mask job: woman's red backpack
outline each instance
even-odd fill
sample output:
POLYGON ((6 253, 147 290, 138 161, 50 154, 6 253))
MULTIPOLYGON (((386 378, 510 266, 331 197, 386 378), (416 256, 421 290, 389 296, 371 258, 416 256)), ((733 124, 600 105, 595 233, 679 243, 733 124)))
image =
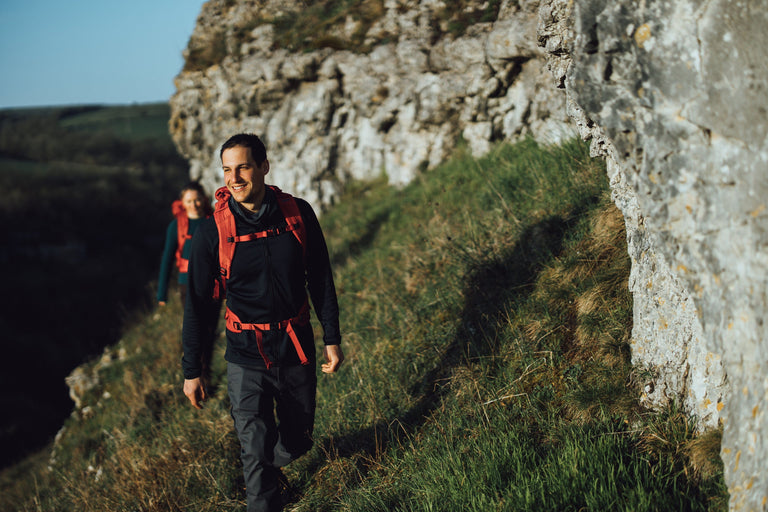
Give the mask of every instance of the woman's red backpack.
POLYGON ((177 222, 177 249, 175 255, 176 261, 176 265, 180 273, 186 273, 188 270, 189 260, 182 257, 184 245, 191 237, 188 232, 189 230, 189 219, 186 213, 186 211, 181 200, 175 200, 172 204, 172 212, 177 222))

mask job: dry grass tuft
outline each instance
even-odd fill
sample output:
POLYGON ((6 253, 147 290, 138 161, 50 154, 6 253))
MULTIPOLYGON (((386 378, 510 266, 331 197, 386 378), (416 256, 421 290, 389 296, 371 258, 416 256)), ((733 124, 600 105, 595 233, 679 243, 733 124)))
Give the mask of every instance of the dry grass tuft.
POLYGON ((525 324, 523 329, 526 336, 528 340, 533 341, 540 339, 546 331, 547 326, 542 319, 533 319, 525 324))
MULTIPOLYGON (((616 206, 611 203, 611 206, 601 211, 594 217, 592 231, 592 238, 595 249, 601 249, 599 248, 614 250, 621 249, 626 236, 625 227, 625 222, 622 213, 616 206)), ((598 250, 598 253, 603 252, 598 250)))
POLYGON ((707 479, 722 472, 723 468, 722 460, 720 456, 723 429, 719 428, 706 431, 695 438, 690 440, 685 443, 683 451, 687 456, 695 477, 699 479, 707 479))
POLYGON ((611 304, 607 304, 606 298, 611 290, 603 283, 598 283, 597 285, 576 297, 575 301, 576 313, 580 316, 592 315, 609 308, 611 304))

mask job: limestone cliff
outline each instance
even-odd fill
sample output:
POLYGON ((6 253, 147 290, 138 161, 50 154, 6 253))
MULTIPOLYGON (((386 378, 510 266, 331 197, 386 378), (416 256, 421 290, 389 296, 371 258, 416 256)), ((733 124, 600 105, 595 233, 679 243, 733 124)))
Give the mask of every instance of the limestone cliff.
POLYGON ((483 154, 493 142, 529 135, 550 143, 577 133, 591 142, 593 154, 606 159, 614 200, 625 215, 632 268, 630 286, 634 299, 633 362, 644 377, 643 401, 651 407, 677 401, 707 429, 724 422, 722 453, 733 510, 767 510, 768 476, 762 468, 767 457, 768 345, 763 324, 768 266, 765 249, 768 142, 768 55, 765 51, 768 0, 732 3, 721 0, 616 0, 512 0, 448 2, 440 0, 367 0, 329 31, 308 36, 315 44, 296 47, 280 31, 297 11, 313 3, 296 0, 210 0, 204 6, 187 50, 185 70, 177 77, 170 130, 179 149, 190 161, 192 178, 200 178, 210 190, 221 182, 217 149, 231 133, 250 130, 264 136, 271 162, 271 182, 307 198, 318 207, 333 201, 343 181, 386 174, 393 185, 407 183, 420 171, 440 163, 463 137, 475 154, 483 154))
POLYGON ((564 110, 564 94, 549 85, 551 78, 536 40, 537 2, 464 2, 463 17, 492 20, 468 24, 463 34, 450 31, 446 3, 432 0, 394 0, 361 2, 368 6, 367 17, 348 18, 337 28, 332 40, 354 46, 353 34, 368 20, 361 50, 324 48, 296 51, 283 46, 276 26, 304 3, 281 0, 210 0, 204 6, 186 52, 188 67, 176 79, 177 92, 172 99, 171 131, 178 148, 191 162, 191 174, 212 188, 220 182, 218 148, 229 135, 244 130, 263 135, 270 157, 272 182, 307 198, 318 206, 332 201, 341 183, 349 179, 379 176, 384 171, 392 184, 407 184, 419 170, 437 165, 448 156, 462 136, 474 152, 482 155, 492 142, 528 134, 553 142, 576 133, 564 110))
POLYGON ((733 510, 765 510, 768 506, 768 474, 765 470, 768 453, 768 343, 764 324, 768 275, 766 195, 768 191, 768 60, 766 26, 768 10, 767 1, 680 0, 669 1, 543 0, 540 11, 540 43, 547 49, 557 82, 563 84, 582 136, 592 139, 593 153, 607 159, 616 200, 626 216, 633 267, 632 290, 635 302, 633 361, 652 370, 646 387, 651 402, 677 397, 708 425, 720 418, 725 423, 721 452, 733 510))

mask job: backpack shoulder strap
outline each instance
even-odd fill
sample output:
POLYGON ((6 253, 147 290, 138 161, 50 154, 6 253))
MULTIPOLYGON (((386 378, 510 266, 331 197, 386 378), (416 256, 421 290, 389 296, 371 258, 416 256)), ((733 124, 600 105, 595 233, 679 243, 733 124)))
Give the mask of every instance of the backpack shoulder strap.
POLYGON ((278 204, 284 217, 285 217, 289 229, 293 232, 302 248, 303 254, 306 260, 306 242, 307 238, 306 227, 302 216, 299 210, 297 202, 293 196, 280 190, 278 187, 270 186, 274 191, 276 195, 278 204))
POLYGON ((184 245, 191 237, 188 232, 189 230, 189 219, 184 208, 181 200, 175 200, 172 204, 172 210, 177 222, 177 249, 175 254, 176 264, 180 272, 187 272, 188 260, 184 259, 182 256, 184 245))
POLYGON ((179 199, 177 199, 172 202, 171 207, 173 216, 176 217, 185 212, 182 201, 179 199))
POLYGON ((235 248, 234 237, 236 233, 235 220, 234 216, 228 206, 228 201, 231 194, 226 187, 221 187, 216 191, 215 196, 217 200, 214 212, 214 219, 217 227, 219 242, 219 249, 218 247, 219 258, 220 276, 224 281, 229 278, 229 273, 235 248))

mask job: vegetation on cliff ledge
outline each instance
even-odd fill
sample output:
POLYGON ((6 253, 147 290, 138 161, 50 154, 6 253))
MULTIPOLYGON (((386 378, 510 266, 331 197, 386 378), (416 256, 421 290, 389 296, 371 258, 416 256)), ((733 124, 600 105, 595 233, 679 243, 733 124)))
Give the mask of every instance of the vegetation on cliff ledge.
MULTIPOLYGON (((610 200, 603 167, 579 141, 548 148, 528 141, 501 146, 479 160, 458 152, 455 158, 399 191, 386 185, 386 180, 352 184, 340 202, 322 217, 336 272, 347 361, 339 374, 320 377, 314 449, 285 470, 295 492, 290 510, 310 511, 549 510, 726 510, 728 501, 718 460, 719 432, 696 437, 693 422, 674 409, 652 414, 638 406, 629 347, 633 305, 627 287, 629 268, 622 217, 610 200)), ((238 447, 229 416, 221 342, 213 369, 213 395, 202 412, 190 407, 181 393, 179 330, 182 308, 172 300, 167 308, 139 319, 111 351, 110 364, 91 362, 83 369, 98 374, 101 384, 83 396, 83 407, 68 419, 51 458, 48 452, 4 472, 0 497, 4 509, 31 511, 83 510, 212 511, 245 509, 238 447)))
MULTIPOLYGON (((214 21, 210 30, 193 35, 188 45, 184 71, 201 71, 220 63, 230 52, 239 57, 241 44, 250 42, 252 29, 268 23, 274 26, 274 47, 296 52, 309 51, 325 48, 363 52, 370 51, 373 46, 397 40, 397 35, 382 31, 371 34, 370 29, 385 13, 384 0, 318 0, 304 1, 298 0, 287 6, 285 12, 275 17, 264 16, 261 10, 255 9, 248 13, 238 11, 239 18, 226 24, 214 21)), ((496 21, 502 0, 457 0, 445 3, 434 12, 431 20, 433 36, 448 35, 452 37, 461 36, 472 24, 496 21)), ((210 5, 212 16, 226 15, 226 9, 220 10, 217 5, 210 5)), ((237 0, 228 0, 225 7, 232 8, 237 4, 237 0)))

